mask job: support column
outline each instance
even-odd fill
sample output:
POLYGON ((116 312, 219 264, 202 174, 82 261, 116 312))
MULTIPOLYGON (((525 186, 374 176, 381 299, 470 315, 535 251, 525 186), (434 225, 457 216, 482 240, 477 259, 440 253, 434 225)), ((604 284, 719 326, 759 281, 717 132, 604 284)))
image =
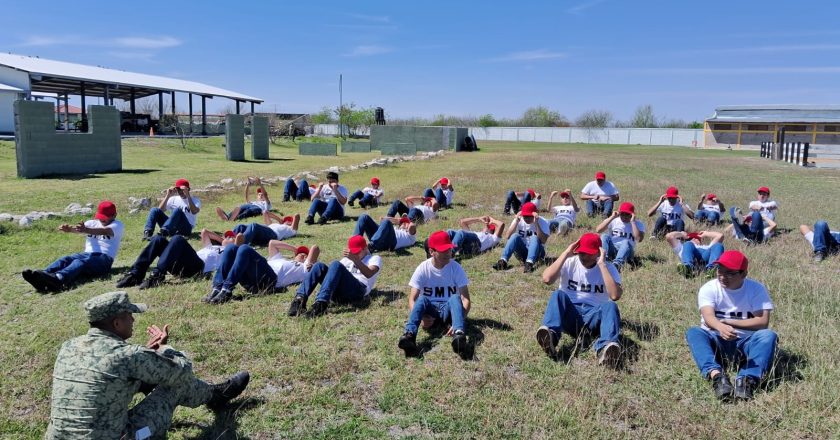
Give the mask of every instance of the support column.
POLYGON ((67 132, 69 131, 69 94, 65 94, 64 97, 64 110, 65 118, 64 131, 67 132))
POLYGON ((163 92, 159 92, 158 95, 158 118, 160 122, 162 122, 164 113, 163 94, 163 92))
POLYGON ((238 100, 235 101, 236 110, 236 114, 239 115, 240 113, 240 101, 238 100))
POLYGON ((255 105, 253 101, 251 101, 250 104, 250 111, 252 118, 254 115, 255 109, 255 105))
POLYGON ((175 93, 173 90, 171 93, 170 91, 171 101, 172 113, 173 117, 176 113, 175 98, 175 93))
POLYGON ((80 85, 81 111, 81 129, 80 131, 84 132, 88 132, 87 117, 86 109, 85 82, 81 80, 80 85))
POLYGON ((103 101, 104 105, 111 105, 109 104, 110 98, 109 87, 110 86, 106 85, 104 87, 103 101))
POLYGON ((202 135, 207 135, 206 126, 207 121, 206 120, 206 96, 202 95, 201 99, 201 103, 202 125, 202 135))
POLYGON ((192 93, 189 93, 188 95, 189 105, 188 103, 189 113, 189 133, 192 134, 193 130, 193 97, 192 93))

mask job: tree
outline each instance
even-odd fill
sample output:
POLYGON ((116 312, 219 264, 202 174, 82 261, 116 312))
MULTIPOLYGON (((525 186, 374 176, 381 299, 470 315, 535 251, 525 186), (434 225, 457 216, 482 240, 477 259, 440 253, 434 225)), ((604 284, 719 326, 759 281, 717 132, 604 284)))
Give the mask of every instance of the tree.
POLYGON ((494 127, 499 125, 495 118, 494 118, 492 114, 487 114, 480 116, 478 120, 478 125, 481 127, 494 127))
POLYGON ((347 127, 348 133, 351 137, 359 135, 363 131, 375 123, 375 111, 373 107, 357 109, 355 103, 349 103, 342 106, 334 111, 339 120, 339 124, 347 127))
POLYGON ((539 106, 529 108, 524 112, 518 124, 525 127, 558 127, 569 126, 568 121, 560 113, 543 106, 539 106))
POLYGON ((652 107, 650 104, 646 104, 637 108, 633 116, 630 121, 630 126, 636 128, 657 128, 657 120, 652 107))
POLYGON ((335 121, 332 116, 333 110, 328 107, 324 106, 319 112, 311 115, 309 120, 314 124, 327 124, 334 123, 335 121))
POLYGON ((612 123, 614 118, 611 112, 604 110, 588 110, 578 117, 575 122, 575 126, 587 128, 606 128, 612 123))

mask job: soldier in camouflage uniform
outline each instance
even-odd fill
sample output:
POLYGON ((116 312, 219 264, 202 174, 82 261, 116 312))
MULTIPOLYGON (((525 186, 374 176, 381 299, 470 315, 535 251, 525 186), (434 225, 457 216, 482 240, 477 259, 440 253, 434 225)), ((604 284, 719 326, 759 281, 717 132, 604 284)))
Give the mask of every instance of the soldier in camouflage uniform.
POLYGON ((194 376, 191 363, 183 354, 166 345, 168 337, 168 325, 161 329, 154 325, 147 329, 150 338, 146 346, 136 345, 126 342, 133 334, 134 313, 141 313, 147 310, 146 304, 132 304, 126 292, 111 292, 91 298, 84 305, 91 327, 87 334, 65 342, 60 349, 54 368, 50 423, 46 435, 46 439, 108 439, 129 438, 134 439, 165 438, 176 406, 197 407, 205 403, 212 409, 218 409, 243 391, 249 382, 249 372, 240 372, 221 384, 211 385, 194 376), (129 410, 133 396, 142 389, 149 394, 139 403, 129 410))

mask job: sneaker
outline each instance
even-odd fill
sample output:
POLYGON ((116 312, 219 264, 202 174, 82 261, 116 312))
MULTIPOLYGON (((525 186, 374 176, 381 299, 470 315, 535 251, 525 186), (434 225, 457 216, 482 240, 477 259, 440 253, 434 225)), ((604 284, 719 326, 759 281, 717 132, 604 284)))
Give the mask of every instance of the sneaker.
POLYGON ((321 216, 318 221, 318 225, 325 225, 328 221, 328 219, 322 216, 321 216))
POLYGON ((814 252, 814 254, 813 259, 815 263, 819 263, 823 261, 824 260, 826 255, 825 254, 824 252, 814 252))
POLYGON ((209 303, 211 302, 212 298, 213 298, 219 294, 221 290, 222 289, 218 287, 214 287, 211 291, 211 292, 206 295, 202 300, 202 302, 209 303))
POLYGON ((499 259, 495 265, 494 264, 493 269, 498 270, 505 270, 509 269, 510 265, 509 267, 507 260, 499 259))
POLYGON ((559 225, 557 223, 553 222, 549 224, 550 233, 556 233, 558 230, 559 225))
POLYGON ((559 338, 555 332, 551 330, 546 326, 541 326, 536 333, 536 338, 539 345, 549 357, 553 358, 557 357, 556 346, 559 341, 559 338))
POLYGON ((685 278, 691 278, 693 274, 693 268, 685 264, 681 263, 677 265, 677 271, 679 274, 685 278))
POLYGON ((218 293, 209 300, 209 303, 212 304, 217 305, 225 303, 232 299, 232 291, 224 288, 222 288, 218 293))
POLYGON ((329 304, 325 301, 315 301, 312 306, 310 310, 306 314, 306 318, 314 318, 325 314, 329 304))
POLYGON ((456 330, 451 343, 453 351, 458 355, 462 356, 467 353, 468 345, 468 341, 466 336, 462 330, 456 330))
POLYGON ((297 294, 293 299, 291 303, 287 314, 291 317, 296 316, 303 314, 306 310, 306 298, 297 294))
POLYGON ((143 232, 143 236, 142 240, 145 241, 149 241, 153 235, 153 231, 151 230, 144 230, 143 232))
POLYGON ((527 262, 524 263, 523 272, 524 273, 530 273, 534 272, 535 268, 534 267, 534 263, 525 261, 527 262))
POLYGON ((161 227, 158 233, 158 234, 164 237, 169 237, 172 235, 170 231, 166 228, 161 227))
POLYGON ((241 394, 247 386, 250 379, 249 371, 242 371, 237 373, 224 382, 212 386, 212 394, 210 399, 206 404, 210 409, 217 410, 222 408, 227 403, 241 394))
POLYGON ((63 290, 65 286, 64 283, 53 274, 47 272, 45 271, 39 270, 33 272, 33 275, 37 280, 46 292, 57 292, 63 290))
POLYGON ((140 290, 143 290, 157 287, 163 283, 165 279, 165 275, 153 272, 150 277, 149 277, 142 282, 139 287, 140 290))
POLYGON ((22 277, 31 285, 39 292, 46 292, 48 291, 45 285, 41 281, 40 277, 38 277, 34 271, 27 269, 22 271, 22 277))
POLYGON ((749 400, 753 399, 754 395, 754 391, 757 387, 758 383, 757 379, 751 376, 740 376, 736 378, 734 393, 734 398, 742 400, 749 400))
POLYGON ((355 206, 355 202, 353 200, 349 200, 347 203, 348 206, 353 207, 355 206))
POLYGON ((143 282, 143 279, 144 278, 133 272, 129 272, 115 284, 117 288, 124 288, 136 286, 143 282))
POLYGON ((619 344, 615 342, 610 342, 600 351, 598 359, 598 364, 613 367, 615 367, 618 363, 621 353, 621 349, 619 344))
POLYGON ((405 332, 400 338, 398 342, 398 347, 404 351, 406 355, 411 355, 417 351, 416 340, 416 334, 408 332, 405 332))
POLYGON ((312 225, 316 222, 314 222, 314 217, 312 216, 307 216, 305 220, 304 219, 304 223, 308 225, 312 225))
POLYGON ((721 372, 711 380, 711 384, 714 391, 715 396, 720 400, 727 400, 732 397, 733 389, 732 385, 727 375, 721 372))

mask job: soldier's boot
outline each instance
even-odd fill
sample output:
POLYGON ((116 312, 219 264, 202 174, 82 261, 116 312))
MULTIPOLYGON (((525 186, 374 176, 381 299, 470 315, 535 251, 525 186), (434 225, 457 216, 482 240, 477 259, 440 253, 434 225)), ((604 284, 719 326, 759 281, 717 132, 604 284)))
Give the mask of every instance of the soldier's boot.
POLYGON ((249 371, 242 371, 237 373, 224 382, 212 386, 212 396, 206 404, 211 410, 218 410, 225 406, 228 402, 241 394, 247 386, 250 379, 249 371))

